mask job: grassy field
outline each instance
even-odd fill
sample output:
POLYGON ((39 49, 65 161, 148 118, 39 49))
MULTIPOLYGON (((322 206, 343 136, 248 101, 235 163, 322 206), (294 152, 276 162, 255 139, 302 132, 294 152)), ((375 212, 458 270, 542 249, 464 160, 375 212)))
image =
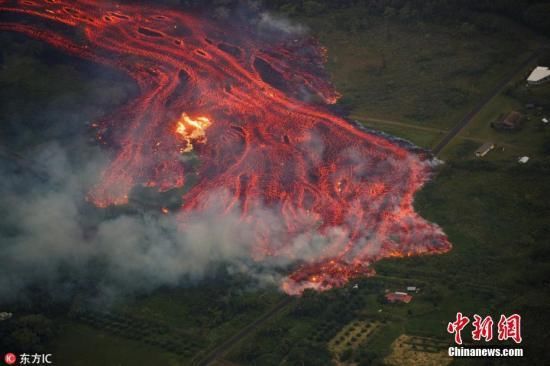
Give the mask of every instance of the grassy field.
POLYGON ((368 340, 379 327, 379 323, 377 322, 361 321, 357 320, 351 322, 343 327, 328 343, 329 350, 335 355, 336 359, 342 359, 347 349, 355 350, 356 349, 368 340))
POLYGON ((430 148, 436 145, 437 143, 448 131, 430 127, 425 127, 403 122, 382 120, 361 117, 353 115, 352 118, 375 130, 382 131, 391 135, 400 137, 409 141, 418 146, 430 148))
POLYGON ((132 340, 114 335, 112 331, 108 330, 102 331, 79 323, 69 322, 63 322, 61 336, 57 339, 51 352, 56 356, 55 363, 61 365, 84 366, 111 365, 129 366, 136 365, 151 365, 160 364, 168 366, 181 365, 181 361, 172 353, 159 351, 157 347, 151 346, 139 341, 132 340))
POLYGON ((392 352, 390 356, 386 357, 385 362, 390 366, 414 365, 437 366, 444 366, 451 363, 451 359, 449 358, 445 349, 441 347, 441 343, 429 338, 417 337, 402 335, 393 342, 392 347, 392 352))
POLYGON ((501 29, 496 33, 487 33, 471 29, 464 31, 459 26, 439 25, 423 23, 407 23, 370 16, 364 13, 361 7, 354 7, 311 18, 298 18, 310 26, 313 32, 329 50, 328 68, 331 72, 336 87, 343 95, 343 103, 352 107, 352 112, 357 115, 408 122, 418 125, 449 129, 469 111, 480 97, 486 94, 522 60, 526 59, 536 44, 525 41, 533 37, 530 32, 503 19, 498 19, 501 29))
MULTIPOLYGON (((520 74, 509 84, 505 90, 494 98, 483 109, 460 134, 458 137, 478 139, 482 141, 493 141, 499 148, 487 155, 487 160, 515 160, 520 156, 525 155, 536 158, 543 158, 547 153, 544 146, 546 142, 550 140, 550 126, 542 124, 542 117, 550 118, 550 89, 550 85, 546 84, 538 86, 528 86, 525 82, 525 76, 533 65, 520 74), (500 115, 518 110, 523 116, 524 121, 522 128, 517 131, 498 131, 491 127, 490 123, 497 120, 500 115), (533 108, 525 108, 529 104, 534 104, 533 108)), ((442 154, 443 158, 460 158, 460 154, 455 154, 461 143, 460 139, 456 139, 442 154)), ((471 146, 468 150, 472 155, 477 147, 471 146)))

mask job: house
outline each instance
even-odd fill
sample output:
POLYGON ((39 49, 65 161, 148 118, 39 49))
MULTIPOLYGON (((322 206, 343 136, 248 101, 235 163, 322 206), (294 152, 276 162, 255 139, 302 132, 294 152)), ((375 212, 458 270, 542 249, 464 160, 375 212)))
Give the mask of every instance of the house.
POLYGON ((404 303, 408 303, 412 300, 412 296, 404 292, 399 292, 395 292, 387 293, 385 296, 386 300, 391 303, 401 302, 404 303))
POLYGON ((530 159, 529 157, 525 156, 521 157, 518 160, 518 161, 520 164, 524 164, 528 162, 530 159))
POLYGON ((536 85, 541 84, 545 82, 550 81, 550 69, 547 67, 541 66, 537 66, 531 73, 528 77, 527 79, 527 83, 531 85, 536 85))
POLYGON ((542 123, 544 124, 548 124, 549 122, 548 118, 542 118, 542 123))
POLYGON ((511 113, 501 115, 497 121, 491 123, 491 127, 501 130, 517 130, 521 128, 523 120, 522 114, 516 111, 509 112, 511 113))
POLYGON ((409 292, 417 292, 419 289, 415 286, 407 286, 406 289, 409 292))
POLYGON ((488 152, 495 148, 495 144, 492 142, 487 142, 482 145, 482 146, 478 148, 475 152, 476 157, 481 157, 485 156, 488 152))

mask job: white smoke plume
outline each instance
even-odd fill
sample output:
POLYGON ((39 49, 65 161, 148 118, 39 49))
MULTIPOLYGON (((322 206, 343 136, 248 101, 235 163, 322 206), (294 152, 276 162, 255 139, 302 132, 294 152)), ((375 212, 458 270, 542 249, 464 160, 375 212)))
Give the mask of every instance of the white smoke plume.
POLYGON ((183 225, 179 214, 163 215, 155 210, 144 210, 138 213, 110 215, 92 207, 85 200, 87 191, 99 178, 106 161, 103 154, 92 148, 77 159, 73 159, 74 152, 69 152, 55 142, 37 148, 20 162, 23 172, 14 173, 11 165, 0 159, 0 208, 3 213, 3 224, 0 228, 0 257, 3 263, 0 269, 0 303, 24 298, 29 286, 36 285, 46 289, 55 297, 63 298, 72 296, 72 288, 86 282, 96 288, 100 297, 110 298, 122 295, 146 293, 162 286, 174 286, 204 279, 217 264, 227 265, 230 273, 245 273, 261 284, 278 284, 282 277, 280 269, 298 261, 324 257, 323 251, 336 236, 347 235, 341 228, 333 228, 326 236, 316 233, 317 224, 304 214, 304 220, 311 230, 295 237, 276 257, 252 258, 258 234, 271 236, 274 241, 285 233, 283 220, 277 210, 265 207, 257 203, 250 214, 254 221, 242 220, 240 206, 227 213, 219 205, 229 193, 223 190, 211 191, 201 211, 186 213, 183 225))
POLYGON ((264 31, 269 31, 277 33, 282 33, 286 35, 303 35, 309 32, 307 27, 301 24, 295 23, 285 17, 275 15, 267 12, 264 12, 259 15, 258 26, 260 32, 264 31))

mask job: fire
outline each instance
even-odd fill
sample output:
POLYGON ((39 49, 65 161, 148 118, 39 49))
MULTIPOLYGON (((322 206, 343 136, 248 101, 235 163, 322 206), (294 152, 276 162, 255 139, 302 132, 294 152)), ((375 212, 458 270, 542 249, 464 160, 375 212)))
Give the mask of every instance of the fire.
POLYGON ((180 119, 176 122, 176 126, 175 133, 179 135, 186 143, 186 147, 181 150, 182 153, 186 153, 192 151, 194 147, 192 143, 206 143, 207 140, 206 135, 206 129, 212 124, 209 118, 202 116, 197 117, 193 119, 188 115, 185 112, 181 114, 180 119))
POLYGON ((92 125, 97 141, 117 153, 88 197, 90 202, 100 207, 127 203, 129 194, 135 186, 142 185, 164 191, 183 186, 189 177, 191 159, 182 159, 180 153, 192 151, 199 143, 205 145, 195 151, 200 164, 193 165, 193 187, 184 194, 182 206, 160 209, 185 223, 187 213, 201 212, 212 199, 212 191, 228 192, 226 196, 216 197, 216 207, 222 214, 239 208, 241 221, 254 224, 256 240, 250 256, 262 260, 270 256, 283 256, 290 260, 299 257, 302 265, 281 282, 281 289, 290 294, 299 294, 306 289, 324 290, 345 285, 353 277, 374 275, 372 264, 384 258, 443 253, 451 249, 451 244, 438 226, 426 221, 414 211, 413 196, 429 178, 431 166, 428 154, 358 128, 325 106, 337 101, 339 94, 333 87, 323 66, 327 50, 310 38, 266 40, 250 34, 255 30, 244 25, 217 24, 197 16, 166 8, 154 8, 130 3, 117 5, 108 1, 77 0, 35 1, 1 1, 0 11, 46 19, 40 22, 17 21, 18 17, 0 17, 0 31, 15 31, 46 42, 70 54, 115 68, 133 78, 141 90, 135 99, 92 125), (296 243, 319 237, 320 251, 306 251, 310 257, 297 256, 296 243), (318 95, 314 103, 304 101, 304 95, 318 95), (270 215, 257 215, 257 206, 269 211, 270 215), (197 111, 208 111, 208 116, 216 116, 216 123, 197 111), (67 32, 69 26, 83 32, 67 32), (272 221, 281 222, 273 229, 272 221))

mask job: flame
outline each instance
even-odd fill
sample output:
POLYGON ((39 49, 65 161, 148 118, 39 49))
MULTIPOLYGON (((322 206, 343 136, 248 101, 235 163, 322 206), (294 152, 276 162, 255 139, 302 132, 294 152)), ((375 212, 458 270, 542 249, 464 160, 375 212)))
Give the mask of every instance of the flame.
POLYGON ((176 123, 176 127, 175 132, 182 138, 186 141, 186 147, 181 150, 182 153, 184 153, 192 151, 194 147, 193 144, 195 142, 202 143, 206 143, 206 129, 212 124, 209 118, 202 116, 192 118, 184 112, 176 123))

